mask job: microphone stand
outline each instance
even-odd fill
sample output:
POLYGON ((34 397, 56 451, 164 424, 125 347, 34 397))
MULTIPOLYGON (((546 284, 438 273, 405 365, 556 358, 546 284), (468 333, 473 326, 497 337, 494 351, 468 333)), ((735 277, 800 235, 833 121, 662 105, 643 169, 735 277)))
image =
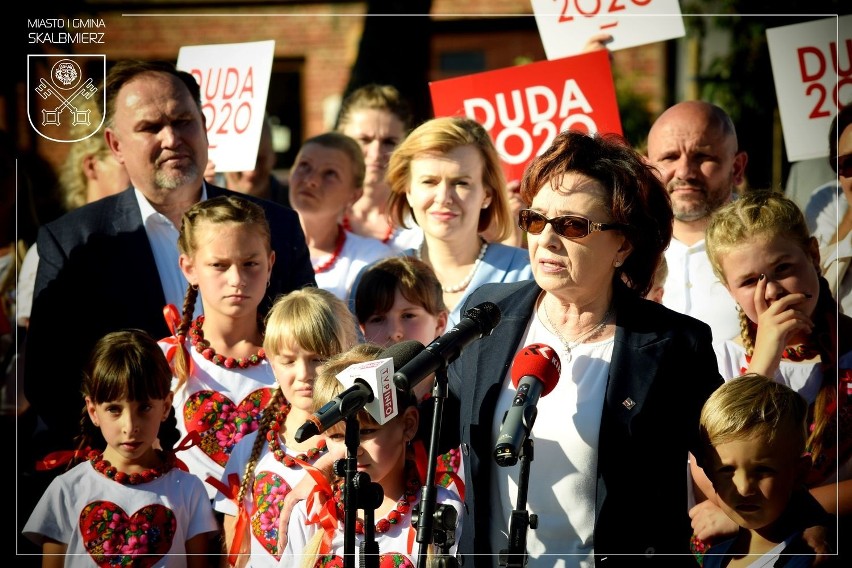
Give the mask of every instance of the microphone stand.
POLYGON ((499 556, 499 566, 509 568, 524 568, 527 563, 528 555, 526 549, 527 528, 536 529, 538 522, 537 514, 529 514, 526 508, 530 469, 530 463, 534 458, 534 444, 531 437, 527 437, 519 454, 520 470, 516 508, 512 511, 509 524, 508 549, 501 550, 499 556))
POLYGON ((436 516, 437 488, 435 484, 437 456, 444 402, 448 395, 448 382, 446 364, 436 371, 432 394, 434 405, 428 455, 426 480, 421 490, 420 502, 412 517, 412 522, 416 528, 416 540, 419 545, 417 568, 426 568, 428 545, 433 543, 433 531, 439 533, 436 540, 439 544, 440 552, 434 556, 432 566, 444 568, 456 568, 458 564, 457 559, 447 553, 455 541, 454 534, 457 518, 454 508, 442 505, 436 516), (435 529, 436 517, 441 528, 435 529))
POLYGON ((364 555, 367 568, 378 568, 378 547, 375 541, 374 528, 374 509, 382 503, 383 495, 380 485, 370 482, 369 474, 357 472, 357 451, 360 444, 360 426, 356 413, 345 418, 345 443, 347 450, 346 458, 335 463, 334 467, 336 475, 344 477, 343 495, 344 511, 344 568, 356 568, 356 558, 355 551, 357 510, 362 507, 365 512, 365 537, 362 550, 370 553, 364 555), (377 490, 372 486, 378 486, 377 490))
POLYGON ((362 567, 367 568, 379 568, 379 546, 375 539, 375 510, 382 504, 384 493, 380 484, 371 482, 369 475, 363 472, 355 474, 355 485, 358 490, 357 505, 356 509, 364 509, 364 539, 361 544, 362 567))

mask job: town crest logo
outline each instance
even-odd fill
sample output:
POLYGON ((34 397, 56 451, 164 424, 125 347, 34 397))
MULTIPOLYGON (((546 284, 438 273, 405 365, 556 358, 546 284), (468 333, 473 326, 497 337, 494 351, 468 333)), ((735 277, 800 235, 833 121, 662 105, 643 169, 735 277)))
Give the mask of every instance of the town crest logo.
POLYGON ((104 109, 105 91, 103 84, 106 73, 106 55, 30 55, 28 57, 27 95, 28 117, 31 127, 44 138, 57 142, 75 142, 86 139, 99 131, 104 121, 104 117, 100 109, 104 109))

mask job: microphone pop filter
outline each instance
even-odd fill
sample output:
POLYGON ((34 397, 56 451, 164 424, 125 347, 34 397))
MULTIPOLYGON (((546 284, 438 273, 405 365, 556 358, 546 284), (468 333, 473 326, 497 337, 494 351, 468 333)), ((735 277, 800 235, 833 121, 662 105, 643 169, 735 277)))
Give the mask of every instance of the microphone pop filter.
POLYGON ((546 395, 553 390, 559 380, 561 369, 561 363, 555 350, 548 345, 537 343, 526 346, 516 354, 511 367, 511 378, 516 390, 520 380, 525 376, 536 377, 543 385, 542 397, 546 395))

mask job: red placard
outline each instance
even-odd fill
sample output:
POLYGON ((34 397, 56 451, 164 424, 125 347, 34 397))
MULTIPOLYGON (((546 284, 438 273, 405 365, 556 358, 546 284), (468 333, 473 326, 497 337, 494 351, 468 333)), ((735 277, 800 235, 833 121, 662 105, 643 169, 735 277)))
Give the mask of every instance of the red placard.
POLYGON ((467 116, 480 122, 489 133, 503 161, 507 180, 519 180, 528 162, 548 148, 558 132, 569 129, 622 134, 608 51, 600 50, 575 56, 436 81, 429 84, 435 116, 467 116))

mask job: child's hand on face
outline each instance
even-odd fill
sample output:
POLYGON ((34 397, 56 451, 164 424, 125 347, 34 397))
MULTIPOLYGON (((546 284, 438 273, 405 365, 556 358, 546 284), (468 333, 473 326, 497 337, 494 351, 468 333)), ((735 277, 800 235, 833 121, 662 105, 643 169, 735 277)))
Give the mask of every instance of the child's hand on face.
POLYGON ((754 302, 758 320, 754 350, 748 370, 772 377, 777 371, 782 354, 789 341, 797 335, 809 335, 813 328, 813 323, 809 315, 801 311, 799 307, 809 296, 803 293, 788 294, 770 304, 766 298, 767 280, 762 274, 755 287, 754 302))

